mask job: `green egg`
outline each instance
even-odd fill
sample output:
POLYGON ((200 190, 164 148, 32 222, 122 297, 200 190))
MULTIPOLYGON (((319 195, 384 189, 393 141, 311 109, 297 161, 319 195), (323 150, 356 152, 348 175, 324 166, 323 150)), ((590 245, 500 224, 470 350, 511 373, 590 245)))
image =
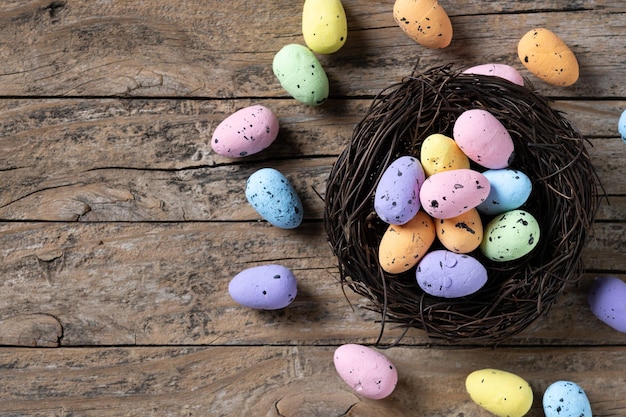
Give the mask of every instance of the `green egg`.
POLYGON ((535 248, 539 241, 540 235, 540 229, 537 220, 529 213, 523 210, 512 210, 499 215, 489 222, 485 228, 483 240, 480 247, 482 253, 491 260, 500 262, 504 262, 518 259, 528 254, 535 248))
POLYGON ((296 44, 290 44, 285 46, 274 56, 273 63, 273 71, 283 88, 295 99, 308 105, 315 106, 322 104, 327 99, 329 92, 329 82, 326 74, 322 66, 316 57, 310 49, 302 45, 296 44))

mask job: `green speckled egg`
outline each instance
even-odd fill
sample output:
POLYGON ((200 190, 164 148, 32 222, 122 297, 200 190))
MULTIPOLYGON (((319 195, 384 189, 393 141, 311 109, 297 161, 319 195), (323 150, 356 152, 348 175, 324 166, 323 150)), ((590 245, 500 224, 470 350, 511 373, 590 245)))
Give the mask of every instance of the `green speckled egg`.
POLYGON ((316 57, 310 49, 302 45, 296 44, 287 44, 274 56, 273 63, 273 71, 283 88, 294 98, 299 101, 308 105, 315 106, 322 104, 327 99, 329 92, 329 82, 326 74, 322 66, 316 57))
POLYGON ((529 213, 523 210, 512 210, 499 215, 489 222, 485 228, 483 240, 480 247, 483 254, 493 261, 504 262, 521 258, 531 252, 536 246, 539 240, 540 234, 540 229, 537 220, 529 213))

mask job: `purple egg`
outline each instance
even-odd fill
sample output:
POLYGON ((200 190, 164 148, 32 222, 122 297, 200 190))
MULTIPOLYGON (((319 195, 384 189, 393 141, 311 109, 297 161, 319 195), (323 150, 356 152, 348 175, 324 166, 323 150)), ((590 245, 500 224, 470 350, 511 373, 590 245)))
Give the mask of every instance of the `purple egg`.
POLYGON ((274 310, 283 308, 289 305, 294 299, 297 293, 297 283, 294 275, 289 269, 283 266, 272 264, 254 267, 244 270, 239 273, 231 280, 228 290, 232 299, 242 306, 255 309, 268 310, 274 310))
POLYGON ((487 281, 487 270, 477 259, 465 254, 459 254, 445 250, 435 250, 425 255, 418 265, 416 271, 416 275, 417 283, 424 292, 437 297, 452 298, 467 296, 477 291, 484 286, 487 281))
POLYGON ((378 216, 386 223, 397 225, 405 224, 414 217, 420 208, 419 192, 421 185, 425 179, 425 174, 421 164, 418 159, 410 156, 402 156, 391 163, 382 175, 375 192, 374 208, 378 216))
POLYGON ((604 276, 596 278, 592 284, 588 294, 588 302, 593 313, 598 319, 614 329, 621 332, 626 332, 626 282, 614 276, 604 276))

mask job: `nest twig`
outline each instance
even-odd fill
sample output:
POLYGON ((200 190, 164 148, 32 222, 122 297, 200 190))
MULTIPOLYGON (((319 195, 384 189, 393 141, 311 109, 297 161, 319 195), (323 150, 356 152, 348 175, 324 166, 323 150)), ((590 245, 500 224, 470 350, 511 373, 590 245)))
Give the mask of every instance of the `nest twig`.
POLYGON ((579 279, 582 273, 581 252, 598 207, 599 183, 585 147, 585 139, 560 113, 552 108, 548 99, 526 87, 519 86, 497 77, 461 74, 445 66, 412 75, 383 91, 376 97, 364 118, 356 125, 351 141, 335 163, 328 179, 325 200, 325 226, 329 241, 338 261, 341 280, 355 292, 372 300, 370 308, 382 314, 381 336, 386 322, 421 329, 431 337, 454 343, 473 341, 487 344, 500 342, 521 331, 548 310, 567 283, 579 279), (489 110, 508 130, 515 144, 515 157, 510 167, 524 172, 532 181, 533 191, 523 208, 534 215, 541 227, 541 240, 531 254, 518 260, 501 263, 489 261, 478 250, 472 253, 488 270, 489 282, 475 294, 457 299, 437 298, 424 293, 417 284, 413 270, 395 276, 382 270, 378 262, 378 245, 387 225, 376 216, 373 207, 375 188, 383 172, 392 161, 403 155, 419 156, 422 141, 432 133, 442 133, 452 137, 452 126, 461 112, 474 108, 489 110))

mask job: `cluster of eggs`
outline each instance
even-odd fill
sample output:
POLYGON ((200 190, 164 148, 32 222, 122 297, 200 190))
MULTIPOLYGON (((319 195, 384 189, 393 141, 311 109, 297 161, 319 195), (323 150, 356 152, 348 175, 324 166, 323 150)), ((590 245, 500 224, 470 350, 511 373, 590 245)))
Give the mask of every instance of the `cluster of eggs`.
MULTIPOLYGON (((389 224, 379 243, 379 262, 383 270, 391 274, 405 273, 415 267, 416 282, 427 294, 448 298, 463 297, 478 291, 488 281, 487 270, 471 253, 478 249, 488 259, 498 262, 516 260, 530 253, 538 244, 540 233, 538 222, 531 213, 521 209, 532 193, 531 179, 521 171, 508 168, 514 156, 513 140, 504 125, 485 109, 471 109, 463 112, 454 123, 452 138, 439 133, 430 135, 422 142, 419 158, 409 155, 402 156, 391 162, 382 174, 376 188, 374 198, 374 210, 383 221, 389 224), (429 251, 437 239, 445 249, 429 251), (482 171, 473 168, 472 163, 482 171)), ((517 72, 511 67, 495 66, 500 74, 504 71, 517 72)))

